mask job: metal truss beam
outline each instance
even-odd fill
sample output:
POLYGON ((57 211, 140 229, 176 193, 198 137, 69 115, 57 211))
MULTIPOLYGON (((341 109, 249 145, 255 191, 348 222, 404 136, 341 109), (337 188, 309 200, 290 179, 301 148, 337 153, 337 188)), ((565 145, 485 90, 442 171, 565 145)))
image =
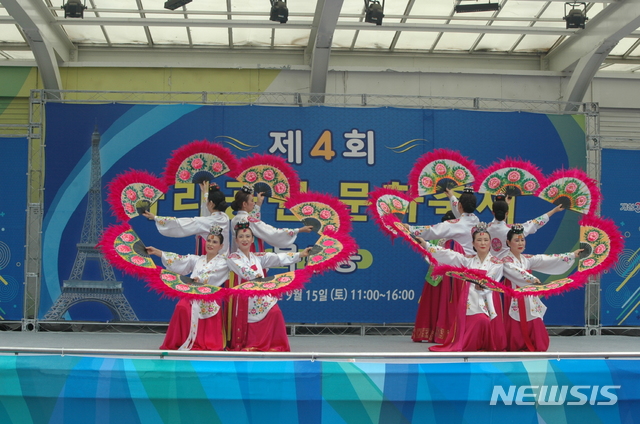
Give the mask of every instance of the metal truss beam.
MULTIPOLYGON (((323 94, 326 92, 326 84, 333 36, 343 2, 343 0, 318 0, 319 13, 315 13, 318 18, 317 27, 312 45, 310 84, 310 93, 323 94)), ((318 95, 311 100, 315 103, 322 103, 325 97, 318 95)))

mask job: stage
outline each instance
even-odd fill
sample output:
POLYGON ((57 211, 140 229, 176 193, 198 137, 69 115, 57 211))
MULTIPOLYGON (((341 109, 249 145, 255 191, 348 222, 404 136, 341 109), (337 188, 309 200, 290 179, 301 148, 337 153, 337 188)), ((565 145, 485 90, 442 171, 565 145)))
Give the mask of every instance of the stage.
POLYGON ((599 336, 551 337, 550 351, 543 353, 513 353, 479 352, 431 353, 426 343, 413 343, 409 336, 290 336, 292 353, 233 352, 182 352, 157 350, 165 335, 146 333, 37 332, 5 331, 0 334, 0 423, 316 423, 506 423, 635 423, 640 415, 640 338, 624 336, 599 336))

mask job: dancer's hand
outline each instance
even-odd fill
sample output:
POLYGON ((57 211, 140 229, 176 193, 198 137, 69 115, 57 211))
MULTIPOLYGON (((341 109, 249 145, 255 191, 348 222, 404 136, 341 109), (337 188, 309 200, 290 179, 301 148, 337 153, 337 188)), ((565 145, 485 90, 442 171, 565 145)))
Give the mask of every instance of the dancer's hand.
POLYGON ((575 258, 579 258, 580 254, 581 253, 585 250, 583 249, 578 249, 573 252, 575 258))
POLYGON ((299 228, 298 232, 301 233, 310 233, 312 231, 313 227, 314 226, 308 225, 307 225, 300 228, 299 228))
POLYGON ((256 193, 257 199, 256 203, 259 207, 260 206, 262 205, 264 201, 265 195, 263 192, 258 192, 260 193, 256 193))
POLYGON ((300 256, 301 258, 308 257, 312 248, 313 247, 306 247, 301 253, 300 251, 300 256))
POLYGON ((142 215, 150 220, 154 220, 155 219, 155 215, 149 211, 145 211, 142 215))
POLYGON ((152 246, 147 246, 146 249, 147 253, 151 255, 155 255, 161 257, 163 252, 163 251, 160 250, 152 246))

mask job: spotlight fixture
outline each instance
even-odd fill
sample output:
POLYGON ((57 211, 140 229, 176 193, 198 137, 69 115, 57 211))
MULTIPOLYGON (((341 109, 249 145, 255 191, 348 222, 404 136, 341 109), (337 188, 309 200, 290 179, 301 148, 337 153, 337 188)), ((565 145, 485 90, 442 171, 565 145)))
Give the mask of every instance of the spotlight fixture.
POLYGON ((193 0, 167 0, 164 4, 164 9, 174 10, 187 4, 191 2, 193 0))
POLYGON ((566 29, 575 28, 585 28, 585 23, 588 18, 586 15, 586 2, 565 2, 565 15, 563 18, 566 22, 566 29), (571 8, 567 13, 567 7, 571 7, 571 8))
POLYGON ((271 4, 270 19, 272 21, 280 22, 282 24, 288 22, 288 9, 286 4, 286 0, 282 1, 283 0, 270 0, 271 4))
POLYGON ((476 1, 472 3, 462 4, 461 2, 454 6, 454 11, 457 13, 477 12, 492 11, 499 11, 500 7, 499 3, 490 3, 492 2, 484 3, 478 3, 476 1))
POLYGON ((64 11, 64 18, 83 18, 83 13, 87 6, 80 1, 82 0, 67 0, 67 2, 61 7, 64 11))
POLYGON ((384 15, 384 0, 383 1, 382 6, 378 0, 364 0, 365 6, 365 22, 369 23, 373 23, 377 25, 381 25, 384 15))

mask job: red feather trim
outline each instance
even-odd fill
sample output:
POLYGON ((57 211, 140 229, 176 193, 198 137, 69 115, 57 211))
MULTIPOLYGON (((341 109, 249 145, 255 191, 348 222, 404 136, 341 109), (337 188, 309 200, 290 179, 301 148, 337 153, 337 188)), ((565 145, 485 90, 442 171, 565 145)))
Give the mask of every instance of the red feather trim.
POLYGON ((531 292, 532 293, 526 292, 512 291, 511 295, 516 298, 519 298, 527 296, 542 296, 546 297, 554 295, 562 294, 566 292, 571 290, 578 289, 584 286, 588 280, 588 275, 584 273, 576 273, 567 277, 573 281, 560 287, 551 289, 546 289, 545 291, 531 292))
POLYGON ((323 273, 330 270, 334 270, 338 265, 349 262, 351 255, 358 253, 358 246, 354 239, 350 235, 341 233, 334 233, 327 231, 325 234, 338 240, 342 245, 341 251, 331 258, 316 265, 309 265, 305 268, 316 273, 323 273))
POLYGON ((152 268, 148 268, 135 265, 123 259, 114 249, 114 240, 123 233, 132 229, 128 222, 116 225, 112 225, 106 228, 100 241, 98 244, 105 257, 113 266, 129 275, 133 276, 140 279, 144 279, 150 277, 159 276, 160 271, 160 267, 152 268))
POLYGON ((418 197, 418 183, 422 170, 430 163, 437 160, 449 160, 457 162, 468 169, 472 176, 477 180, 478 168, 474 161, 462 155, 457 151, 446 149, 436 149, 421 156, 415 162, 408 176, 409 194, 412 198, 418 197))
POLYGON ((368 214, 374 219, 374 221, 382 231, 384 233, 393 239, 397 238, 399 235, 386 228, 384 220, 386 215, 382 216, 378 213, 377 206, 378 199, 386 195, 394 195, 411 203, 412 199, 408 194, 395 189, 383 188, 376 188, 370 192, 367 209, 368 214))
POLYGON ((610 252, 606 259, 599 265, 587 271, 583 271, 582 273, 588 273, 588 275, 593 275, 598 274, 614 266, 618 259, 624 248, 624 241, 623 237, 615 223, 610 219, 593 215, 585 215, 579 222, 579 226, 588 226, 600 229, 608 235, 610 242, 610 252))
POLYGON ((218 143, 210 142, 205 139, 200 141, 194 141, 179 148, 173 151, 171 157, 167 162, 163 175, 164 180, 168 186, 175 184, 175 175, 183 161, 190 156, 200 153, 210 154, 219 157, 230 169, 230 174, 234 172, 238 167, 238 161, 234 154, 227 148, 218 143))
MULTIPOLYGON (((409 235, 399 230, 398 230, 396 235, 391 235, 393 238, 400 237, 407 242, 412 249, 422 256, 426 256, 429 258, 429 262, 433 264, 438 264, 437 260, 424 248, 415 240, 409 235)), ((399 223, 400 221, 396 216, 392 215, 387 215, 382 218, 382 223, 381 227, 385 232, 389 232, 391 230, 385 229, 387 225, 395 229, 396 227, 395 223, 399 223)))
POLYGON ((295 277, 293 281, 287 285, 283 287, 271 290, 241 290, 230 288, 232 289, 226 289, 225 294, 227 298, 231 297, 250 298, 248 297, 270 295, 277 297, 285 293, 304 288, 305 284, 309 282, 313 273, 310 269, 304 268, 295 271, 295 277))
MULTIPOLYGON (((588 189, 591 195, 591 202, 588 214, 594 214, 600 205, 602 200, 602 195, 597 181, 589 177, 585 171, 577 168, 567 169, 568 170, 563 169, 557 170, 547 177, 544 183, 544 187, 547 187, 555 181, 562 178, 574 178, 583 182, 588 189)), ((542 186, 540 192, 542 192, 543 188, 542 186)))
POLYGON ((546 180, 540 169, 529 161, 514 159, 507 157, 481 170, 474 183, 474 191, 478 192, 480 189, 482 184, 488 176, 497 171, 504 168, 518 168, 531 174, 537 181, 539 186, 535 194, 536 195, 540 192, 542 187, 546 180))
POLYGON ((284 175, 288 182, 291 195, 295 194, 300 192, 300 183, 298 174, 286 160, 278 156, 267 154, 253 154, 253 155, 240 159, 238 166, 233 168, 229 175, 231 177, 236 179, 243 171, 255 166, 266 165, 276 168, 284 175))
POLYGON ((290 209, 301 203, 310 202, 316 202, 328 205, 328 206, 335 211, 338 216, 340 224, 339 229, 339 233, 350 233, 352 229, 351 216, 349 207, 334 196, 330 194, 323 194, 315 192, 297 192, 287 199, 284 203, 285 208, 290 209))
POLYGON ((131 184, 140 183, 146 184, 154 187, 163 193, 168 192, 168 187, 163 180, 146 171, 140 171, 132 169, 118 175, 107 185, 107 202, 109 203, 112 215, 122 222, 126 222, 130 219, 123 209, 121 197, 123 189, 131 184))
POLYGON ((511 293, 512 289, 499 282, 498 282, 487 276, 486 271, 484 270, 469 268, 457 267, 445 264, 437 264, 434 268, 433 275, 443 275, 450 271, 462 273, 467 275, 471 278, 479 280, 486 280, 502 290, 506 293, 511 293))

